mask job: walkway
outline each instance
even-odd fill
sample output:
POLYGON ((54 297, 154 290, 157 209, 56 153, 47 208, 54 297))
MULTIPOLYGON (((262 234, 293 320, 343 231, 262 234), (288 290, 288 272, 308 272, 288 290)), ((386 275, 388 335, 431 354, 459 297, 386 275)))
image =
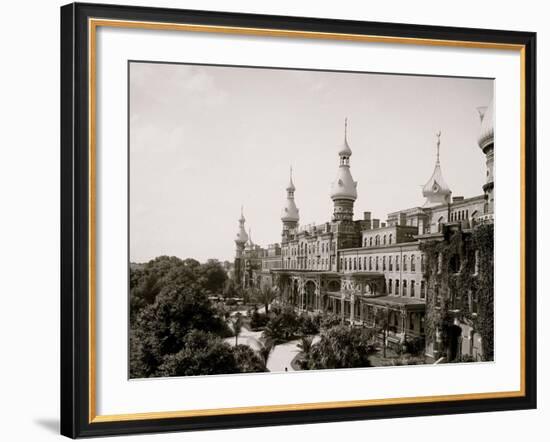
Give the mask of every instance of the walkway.
MULTIPOLYGON (((300 351, 298 345, 301 340, 294 340, 282 344, 276 345, 271 352, 267 362, 267 369, 271 372, 284 372, 285 368, 289 371, 296 371, 292 368, 291 363, 294 358, 300 351)), ((250 347, 255 351, 258 351, 262 345, 261 339, 262 331, 252 331, 245 327, 244 325, 238 339, 238 344, 246 345, 250 347)), ((235 337, 230 337, 223 340, 233 346, 235 345, 235 337)), ((318 342, 320 336, 314 336, 313 343, 318 342)))

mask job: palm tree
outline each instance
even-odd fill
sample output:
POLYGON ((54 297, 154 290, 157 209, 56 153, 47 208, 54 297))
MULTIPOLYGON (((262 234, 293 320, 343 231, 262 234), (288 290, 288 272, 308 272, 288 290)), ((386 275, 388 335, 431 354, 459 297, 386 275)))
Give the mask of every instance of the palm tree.
POLYGON ((389 309, 377 309, 375 313, 375 325, 383 334, 383 357, 386 358, 387 339, 388 335, 389 327, 389 309))
POLYGON ((234 318, 233 321, 233 328, 235 335, 235 346, 239 345, 238 344, 238 337, 242 330, 243 325, 242 322, 242 317, 240 313, 237 313, 234 318))
POLYGON ((255 293, 255 300, 260 303, 264 305, 265 309, 265 314, 268 314, 269 310, 269 305, 275 300, 279 293, 271 287, 266 285, 264 285, 260 290, 255 293))
POLYGON ((305 357, 307 358, 313 344, 313 337, 309 336, 304 336, 306 337, 302 337, 300 343, 297 344, 297 347, 303 352, 305 357))
POLYGON ((268 339, 263 343, 262 343, 260 348, 258 351, 259 355, 263 362, 265 367, 267 367, 267 363, 271 352, 273 350, 274 346, 272 341, 268 339))

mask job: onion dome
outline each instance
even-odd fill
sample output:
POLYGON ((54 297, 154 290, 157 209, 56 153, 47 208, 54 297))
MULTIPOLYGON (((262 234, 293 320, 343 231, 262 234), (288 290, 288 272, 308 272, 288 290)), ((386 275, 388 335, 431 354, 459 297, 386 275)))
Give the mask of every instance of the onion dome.
POLYGON ((255 245, 252 240, 251 235, 251 229, 249 229, 248 240, 246 243, 246 250, 251 251, 252 251, 255 249, 255 245))
POLYGON ((289 183, 286 189, 287 193, 287 197, 283 206, 281 214, 281 220, 284 222, 299 222, 299 210, 296 206, 294 199, 294 193, 296 189, 293 182, 292 175, 292 167, 290 170, 290 178, 289 183))
POLYGON ((236 235, 235 239, 235 243, 238 245, 245 245, 249 238, 244 227, 245 221, 245 219, 243 213, 243 209, 241 206, 241 216, 239 219, 239 228, 236 235))
POLYGON ((442 174, 439 156, 440 141, 441 131, 437 135, 437 156, 434 170, 428 182, 423 187, 422 192, 426 200, 424 207, 430 207, 442 204, 447 204, 450 200, 451 190, 445 181, 442 174))
POLYGON ((482 150, 494 143, 494 118, 493 101, 492 99, 487 107, 482 107, 478 108, 478 110, 481 122, 481 128, 480 133, 478 139, 478 144, 482 150))
POLYGON ((344 199, 355 201, 357 197, 357 182, 354 181, 350 171, 349 159, 352 154, 352 152, 347 140, 347 117, 345 123, 345 133, 344 142, 338 153, 340 160, 340 164, 335 181, 332 184, 330 196, 333 200, 344 199))

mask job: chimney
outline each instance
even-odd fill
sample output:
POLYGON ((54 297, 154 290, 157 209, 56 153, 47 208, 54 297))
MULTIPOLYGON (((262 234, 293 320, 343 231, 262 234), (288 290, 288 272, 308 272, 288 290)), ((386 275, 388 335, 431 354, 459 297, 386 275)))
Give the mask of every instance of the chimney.
POLYGON ((379 228, 380 226, 380 220, 378 219, 372 219, 372 228, 375 229, 379 228))
POLYGON ((399 213, 399 225, 404 226, 406 225, 406 214, 402 212, 403 213, 399 213))
POLYGON ((371 221, 371 212, 367 211, 365 212, 364 213, 364 219, 363 228, 366 229, 370 229, 372 228, 371 221))

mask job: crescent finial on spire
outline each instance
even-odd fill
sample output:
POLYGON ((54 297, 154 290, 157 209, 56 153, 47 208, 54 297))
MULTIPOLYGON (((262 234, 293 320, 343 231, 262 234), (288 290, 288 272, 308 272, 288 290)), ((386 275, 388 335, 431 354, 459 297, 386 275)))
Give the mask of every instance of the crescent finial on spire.
POLYGON ((440 144, 441 130, 440 130, 436 133, 437 141, 437 153, 436 162, 439 163, 440 161, 440 144))
POLYGON ((349 118, 345 117, 345 140, 347 143, 347 131, 348 123, 348 119, 349 118))

